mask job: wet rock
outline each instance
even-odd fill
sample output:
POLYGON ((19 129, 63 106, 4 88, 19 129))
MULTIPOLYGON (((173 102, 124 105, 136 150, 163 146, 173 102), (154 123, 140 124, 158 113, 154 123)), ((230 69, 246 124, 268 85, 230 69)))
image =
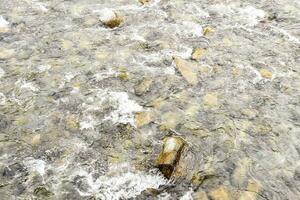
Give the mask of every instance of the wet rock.
POLYGON ((163 141, 163 147, 156 161, 156 165, 166 178, 170 178, 176 167, 180 159, 182 151, 185 145, 185 141, 180 137, 176 136, 172 136, 170 137, 166 137, 163 141))
POLYGON ((153 81, 152 79, 148 78, 144 78, 140 83, 136 85, 134 89, 135 89, 135 94, 139 96, 140 96, 149 90, 151 85, 152 85, 153 81))
POLYGON ((203 35, 205 36, 212 35, 214 32, 213 28, 212 28, 208 26, 209 27, 204 27, 203 30, 203 35))
POLYGON ((205 50, 202 48, 198 48, 194 49, 194 50, 192 54, 191 58, 195 60, 200 60, 198 59, 202 58, 205 53, 205 50))
POLYGON ((143 111, 145 112, 140 112, 136 113, 135 118, 135 123, 138 128, 146 125, 150 123, 154 120, 154 113, 150 111, 143 111))
POLYGON ((220 187, 210 192, 209 193, 209 197, 213 200, 231 200, 230 195, 226 187, 224 186, 220 186, 220 187))
POLYGON ((265 69, 261 69, 260 72, 261 76, 264 78, 268 79, 272 79, 273 76, 272 72, 268 71, 270 70, 265 69))
POLYGON ((139 0, 139 2, 143 5, 144 5, 150 2, 150 0, 139 0))
POLYGON ((101 13, 100 20, 106 27, 113 28, 120 26, 120 24, 124 22, 124 18, 120 16, 112 10, 108 9, 103 9, 101 13))
POLYGON ((175 57, 174 59, 176 67, 181 74, 186 80, 189 84, 193 85, 197 85, 198 83, 198 71, 197 66, 193 63, 187 61, 179 57, 175 57))

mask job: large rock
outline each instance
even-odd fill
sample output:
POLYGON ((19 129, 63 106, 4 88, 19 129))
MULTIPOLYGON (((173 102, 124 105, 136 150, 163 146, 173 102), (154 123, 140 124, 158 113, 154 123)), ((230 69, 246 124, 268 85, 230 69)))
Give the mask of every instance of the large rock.
POLYGON ((166 137, 163 141, 163 146, 162 150, 159 155, 156 162, 156 165, 166 178, 170 178, 176 167, 180 159, 182 151, 185 145, 185 141, 180 137, 176 136, 172 136, 170 137, 166 137))

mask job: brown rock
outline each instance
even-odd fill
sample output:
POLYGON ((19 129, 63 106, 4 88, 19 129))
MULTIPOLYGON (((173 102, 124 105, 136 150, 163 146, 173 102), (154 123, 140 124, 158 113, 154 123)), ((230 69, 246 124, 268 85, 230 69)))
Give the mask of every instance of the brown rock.
POLYGON ((156 165, 166 178, 170 178, 176 167, 180 159, 183 148, 184 148, 185 142, 181 137, 176 136, 172 136, 170 137, 166 137, 163 141, 163 146, 162 150, 159 155, 156 162, 156 165))

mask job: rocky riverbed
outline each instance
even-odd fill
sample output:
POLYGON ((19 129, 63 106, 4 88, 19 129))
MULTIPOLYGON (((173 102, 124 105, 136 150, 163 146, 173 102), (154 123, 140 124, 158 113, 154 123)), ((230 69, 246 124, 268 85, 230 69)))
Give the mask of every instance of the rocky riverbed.
POLYGON ((64 199, 107 200, 130 199, 235 200, 297 200, 300 195, 300 2, 296 0, 272 0, 268 1, 248 0, 37 0, 0 0, 0 199, 64 199), (168 179, 160 172, 155 163, 167 136, 178 136, 186 142, 175 170, 168 179))

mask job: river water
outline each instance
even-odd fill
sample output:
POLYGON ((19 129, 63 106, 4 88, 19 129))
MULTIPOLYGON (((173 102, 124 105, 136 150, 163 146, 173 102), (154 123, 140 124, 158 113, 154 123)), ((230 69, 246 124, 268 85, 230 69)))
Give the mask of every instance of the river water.
POLYGON ((100 199, 106 200, 129 199, 169 199, 228 200, 232 199, 247 200, 297 200, 300 195, 300 6, 299 0, 273 0, 268 1, 248 0, 147 0, 0 0, 0 199, 100 199), (163 139, 170 135, 179 135, 187 142, 175 172, 170 180, 166 179, 155 166, 155 161, 162 147, 163 139), (103 19, 108 17, 114 13, 122 19, 114 29, 103 25, 103 19))

